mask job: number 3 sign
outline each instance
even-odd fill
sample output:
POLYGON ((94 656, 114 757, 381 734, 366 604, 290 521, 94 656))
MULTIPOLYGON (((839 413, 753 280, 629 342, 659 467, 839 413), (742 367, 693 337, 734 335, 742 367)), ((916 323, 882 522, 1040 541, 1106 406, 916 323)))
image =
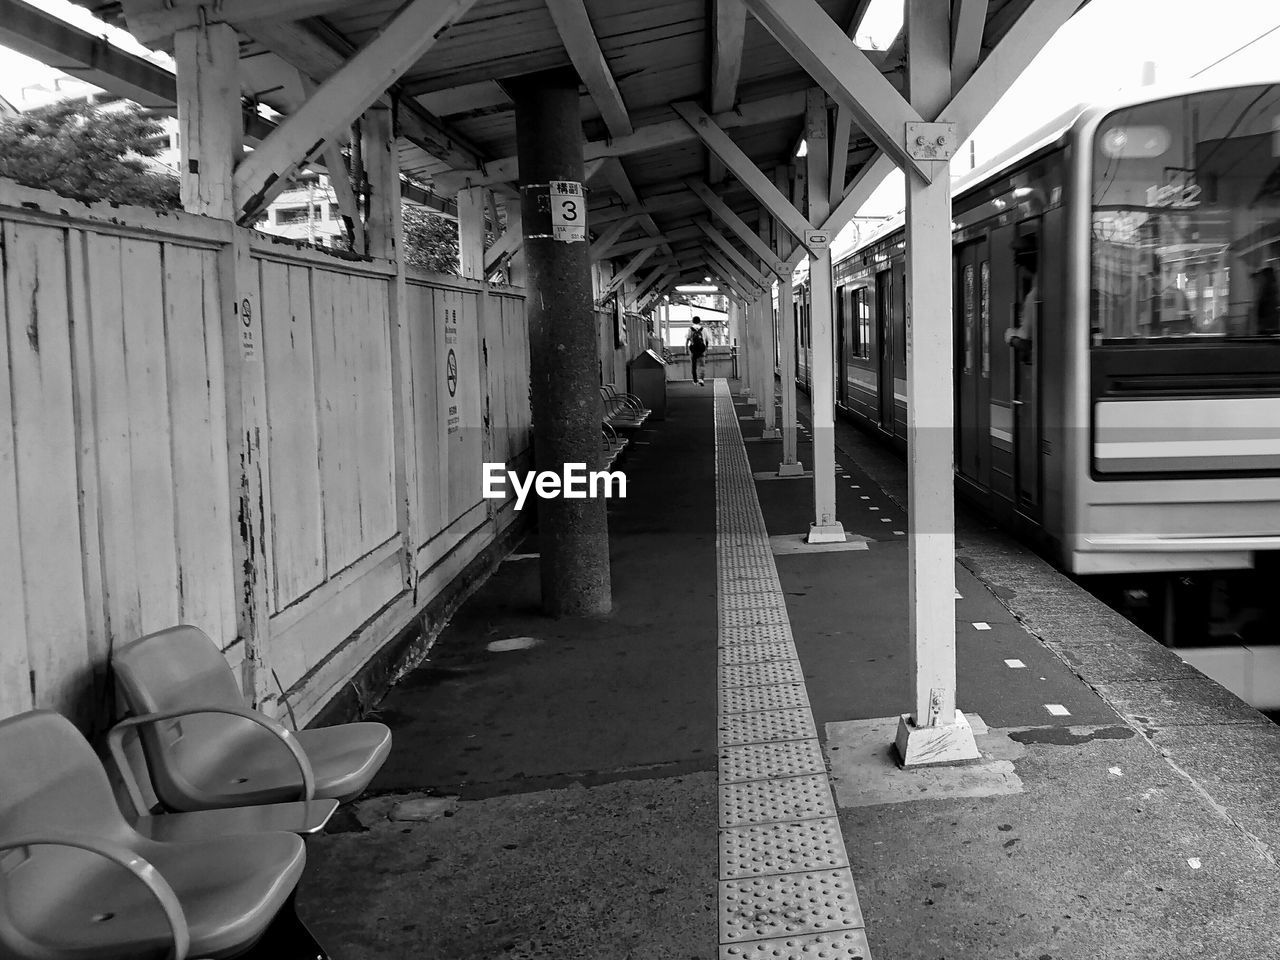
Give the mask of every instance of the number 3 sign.
POLYGON ((554 240, 562 242, 585 242, 587 237, 586 231, 585 200, 581 183, 569 181, 550 181, 551 219, 554 240))

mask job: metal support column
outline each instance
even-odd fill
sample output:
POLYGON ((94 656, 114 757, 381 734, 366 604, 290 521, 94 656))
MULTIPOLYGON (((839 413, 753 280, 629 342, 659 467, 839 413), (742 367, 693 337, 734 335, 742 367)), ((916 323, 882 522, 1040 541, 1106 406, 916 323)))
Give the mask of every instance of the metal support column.
MULTIPOLYGON (((531 395, 537 469, 560 473, 566 463, 586 464, 588 469, 599 469, 602 408, 598 390, 598 351, 589 250, 585 232, 577 240, 558 239, 548 211, 549 183, 582 184, 585 178, 577 74, 566 70, 526 76, 510 86, 514 93, 528 283, 527 314, 530 335, 531 395)), ((601 498, 568 499, 558 496, 538 501, 542 602, 551 616, 606 615, 612 606, 606 502, 601 498)), ((574 209, 567 205, 559 219, 567 223, 585 213, 585 202, 574 209)))
MULTIPOLYGON (((815 519, 810 528, 807 543, 845 542, 845 532, 836 515, 834 436, 834 334, 832 287, 832 261, 828 236, 826 243, 814 243, 809 257, 810 321, 811 338, 810 389, 814 447, 813 458, 813 480, 815 519)), ((829 179, 828 124, 825 93, 817 88, 809 91, 806 114, 808 213, 809 223, 824 224, 830 212, 828 192, 829 179)))
MULTIPOLYGON (((764 419, 762 437, 775 440, 779 435, 777 424, 773 326, 772 321, 772 283, 766 288, 759 301, 760 356, 759 368, 763 386, 763 394, 760 412, 764 419)), ((767 246, 771 240, 772 228, 772 219, 765 207, 759 209, 758 236, 767 246)), ((768 281, 772 279, 772 269, 766 264, 758 260, 762 273, 768 281)))
MULTIPOLYGON (((979 756, 970 727, 956 707, 954 479, 953 474, 954 361, 953 350, 951 216, 949 158, 956 144, 936 131, 908 139, 908 150, 913 144, 944 158, 928 162, 931 183, 907 170, 906 313, 908 404, 908 479, 910 668, 914 679, 914 714, 901 716, 895 744, 904 766, 974 759, 979 756)), ((908 75, 912 106, 924 117, 936 117, 949 99, 951 86, 949 5, 927 0, 907 0, 907 28, 910 53, 908 75)))
MULTIPOLYGON (((792 274, 788 273, 778 283, 780 391, 781 395, 783 454, 778 473, 781 477, 799 475, 805 471, 798 459, 797 442, 797 419, 795 327, 792 274)), ((774 234, 775 251, 782 261, 789 255, 789 249, 783 250, 789 236, 780 224, 776 224, 774 234)), ((786 196, 791 194, 789 166, 779 166, 775 173, 775 183, 786 196)))

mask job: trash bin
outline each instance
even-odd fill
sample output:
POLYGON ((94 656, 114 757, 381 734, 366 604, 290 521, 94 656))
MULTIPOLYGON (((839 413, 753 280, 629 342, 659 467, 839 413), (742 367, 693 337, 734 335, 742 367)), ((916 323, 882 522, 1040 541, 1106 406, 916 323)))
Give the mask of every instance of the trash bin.
POLYGON ((633 394, 651 411, 650 418, 654 420, 664 420, 666 405, 666 364, 654 350, 650 349, 640 354, 628 363, 629 392, 633 394))

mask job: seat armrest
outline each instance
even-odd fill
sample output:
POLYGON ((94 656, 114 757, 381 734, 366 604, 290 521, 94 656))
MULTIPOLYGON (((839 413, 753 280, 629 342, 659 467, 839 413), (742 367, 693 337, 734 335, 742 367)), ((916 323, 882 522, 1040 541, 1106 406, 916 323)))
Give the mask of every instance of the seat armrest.
POLYGON ((151 863, 124 845, 102 838, 82 834, 66 833, 52 833, 40 835, 30 835, 0 841, 0 853, 36 846, 58 846, 78 849, 92 853, 116 864, 129 872, 142 883, 153 896, 164 913, 169 926, 173 945, 171 960, 186 960, 190 944, 190 933, 180 902, 169 884, 151 863))
POLYGON ((135 808, 135 818, 149 813, 123 749, 123 736, 126 731, 133 728, 195 715, 212 713, 239 717, 253 722, 273 735, 287 748, 299 768, 302 780, 302 801, 314 800, 315 790, 315 777, 310 763, 296 737, 282 725, 253 710, 223 705, 195 707, 129 717, 116 724, 108 733, 107 742, 113 761, 118 768, 131 801, 135 808))

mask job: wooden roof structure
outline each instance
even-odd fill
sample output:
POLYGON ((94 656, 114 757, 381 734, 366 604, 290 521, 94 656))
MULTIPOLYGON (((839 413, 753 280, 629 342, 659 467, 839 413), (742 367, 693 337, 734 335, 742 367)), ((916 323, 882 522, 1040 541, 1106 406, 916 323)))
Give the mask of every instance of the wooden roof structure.
MULTIPOLYGON (((790 200, 798 198, 790 176, 804 132, 807 91, 821 87, 831 108, 830 221, 812 226, 840 229, 894 164, 904 165, 901 131, 885 133, 902 119, 952 119, 903 113, 907 46, 901 36, 884 52, 861 51, 847 39, 857 34, 869 0, 408 0, 214 0, 76 0, 97 15, 126 28, 145 44, 165 49, 178 29, 214 22, 230 22, 239 37, 242 95, 284 116, 280 130, 341 78, 364 87, 360 96, 331 110, 340 126, 321 135, 346 140, 351 118, 376 98, 390 97, 396 109, 399 159, 403 173, 446 194, 483 185, 512 196, 519 179, 512 89, 528 74, 566 66, 578 70, 594 255, 633 259, 652 249, 643 265, 658 292, 685 278, 738 272, 735 287, 745 282, 739 258, 770 272, 760 244, 750 242, 765 202, 741 167, 746 162, 790 200), (721 150, 703 135, 709 115, 713 135, 729 141, 721 150)), ((962 135, 967 134, 1082 0, 951 0, 953 104, 962 135)), ((321 155, 312 139, 319 127, 298 121, 297 137, 240 165, 265 186, 321 155)), ((792 236, 783 249, 800 249, 792 236)))

